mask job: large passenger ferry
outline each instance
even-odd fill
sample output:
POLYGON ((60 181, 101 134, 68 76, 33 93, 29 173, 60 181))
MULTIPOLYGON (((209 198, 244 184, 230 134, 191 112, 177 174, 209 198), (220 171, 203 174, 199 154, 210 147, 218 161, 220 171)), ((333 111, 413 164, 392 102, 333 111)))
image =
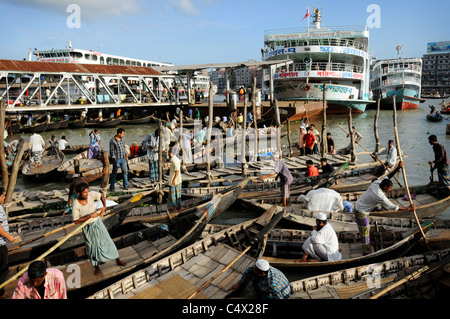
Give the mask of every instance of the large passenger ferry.
MULTIPOLYGON (((370 79, 369 40, 369 31, 367 27, 344 26, 334 27, 323 27, 321 17, 321 11, 315 8, 312 28, 274 30, 266 31, 263 52, 263 60, 281 60, 290 59, 294 62, 276 69, 273 80, 274 98, 278 100, 289 100, 306 101, 323 100, 323 89, 326 84, 327 112, 334 113, 347 112, 347 107, 351 107, 353 112, 364 112, 368 103, 374 103, 370 99, 369 83, 370 79)), ((264 73, 264 84, 266 93, 269 86, 270 77, 264 73)))
POLYGON ((393 105, 393 95, 396 95, 396 106, 398 110, 418 108, 419 103, 426 101, 421 98, 421 86, 422 58, 396 58, 398 59, 380 60, 375 63, 373 67, 371 85, 374 100, 380 99, 380 107, 386 109, 392 109, 393 105))
MULTIPOLYGON (((31 53, 35 55, 37 61, 48 62, 70 63, 91 64, 118 65, 129 66, 156 67, 173 66, 173 63, 163 62, 159 62, 147 60, 125 57, 108 54, 98 51, 72 48, 71 41, 64 49, 38 50, 30 51, 29 56, 29 60, 33 59, 31 53)), ((191 86, 194 90, 196 89, 202 91, 207 98, 209 90, 209 77, 202 74, 195 74, 191 81, 191 86)), ((176 84, 179 88, 179 91, 181 98, 186 98, 187 94, 186 90, 187 86, 187 80, 185 76, 179 76, 175 84, 175 80, 167 79, 168 84, 171 88, 176 84)), ((91 89, 95 84, 94 79, 86 77, 86 86, 91 89)), ((110 85, 115 85, 117 80, 116 78, 112 77, 107 80, 110 85)), ((130 78, 129 81, 138 80, 130 78)))

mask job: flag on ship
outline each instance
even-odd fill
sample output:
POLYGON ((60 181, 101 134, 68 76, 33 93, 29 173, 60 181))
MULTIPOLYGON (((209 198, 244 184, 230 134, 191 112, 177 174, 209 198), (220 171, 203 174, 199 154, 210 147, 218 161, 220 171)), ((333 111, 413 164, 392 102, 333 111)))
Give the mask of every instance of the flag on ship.
POLYGON ((304 17, 301 21, 302 21, 308 17, 309 15, 309 8, 308 8, 306 13, 304 17))

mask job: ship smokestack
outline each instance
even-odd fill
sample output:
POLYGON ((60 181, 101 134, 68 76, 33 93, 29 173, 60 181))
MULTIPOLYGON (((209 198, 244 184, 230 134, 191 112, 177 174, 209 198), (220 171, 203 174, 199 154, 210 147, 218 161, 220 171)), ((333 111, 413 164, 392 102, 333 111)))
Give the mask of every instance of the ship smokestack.
POLYGON ((320 9, 315 9, 314 12, 314 19, 313 24, 314 22, 314 28, 316 29, 320 29, 321 27, 321 14, 319 10, 320 9))

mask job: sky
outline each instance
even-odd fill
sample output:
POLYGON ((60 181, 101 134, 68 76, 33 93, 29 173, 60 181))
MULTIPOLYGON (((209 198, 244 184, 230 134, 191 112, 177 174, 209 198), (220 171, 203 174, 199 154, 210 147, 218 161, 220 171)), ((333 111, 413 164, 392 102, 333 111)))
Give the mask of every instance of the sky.
POLYGON ((370 54, 379 59, 393 58, 397 56, 396 46, 401 45, 403 57, 422 57, 426 52, 428 42, 450 41, 450 27, 448 16, 450 9, 450 1, 384 0, 317 0, 313 1, 299 0, 96 0, 0 0, 0 59, 27 59, 29 49, 62 49, 71 41, 73 48, 93 50, 121 56, 171 63, 178 65, 239 62, 251 60, 260 61, 265 30, 308 27, 307 19, 303 20, 308 6, 317 5, 322 11, 323 26, 370 26, 370 54), (370 9, 373 4, 377 6, 377 11, 370 9))

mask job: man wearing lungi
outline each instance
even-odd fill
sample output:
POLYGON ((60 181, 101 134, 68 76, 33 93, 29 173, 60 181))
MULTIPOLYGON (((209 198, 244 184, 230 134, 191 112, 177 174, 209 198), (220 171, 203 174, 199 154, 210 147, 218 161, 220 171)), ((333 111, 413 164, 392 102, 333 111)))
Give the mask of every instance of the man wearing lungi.
POLYGON ((84 225, 83 232, 86 243, 86 253, 95 269, 94 275, 100 274, 100 265, 110 260, 116 260, 117 265, 122 266, 126 266, 126 263, 119 258, 119 253, 104 224, 101 218, 99 218, 106 210, 106 199, 104 193, 94 192, 96 191, 89 192, 89 187, 87 183, 81 183, 75 187, 79 197, 74 200, 72 208, 72 215, 74 223, 77 224, 83 223, 89 219, 93 219, 93 221, 85 226, 84 225), (104 205, 101 209, 97 210, 95 202, 100 200, 104 205))
POLYGON ((177 209, 181 209, 181 186, 182 182, 181 169, 181 160, 174 154, 172 149, 169 150, 170 164, 169 190, 169 198, 168 202, 169 208, 173 209, 173 211, 177 212, 177 209))

